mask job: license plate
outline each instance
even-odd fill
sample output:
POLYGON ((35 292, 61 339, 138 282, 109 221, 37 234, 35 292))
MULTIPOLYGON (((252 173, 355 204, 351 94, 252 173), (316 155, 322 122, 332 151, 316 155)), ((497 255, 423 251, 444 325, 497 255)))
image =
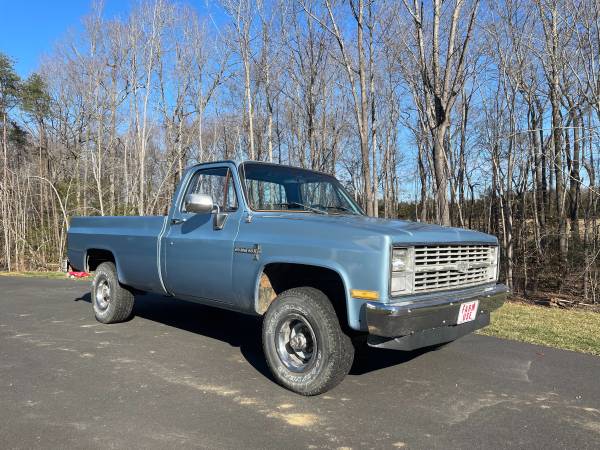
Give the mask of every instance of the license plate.
POLYGON ((474 301, 466 302, 461 304, 460 307, 458 316, 457 320, 457 324, 461 324, 475 320, 477 313, 479 303, 478 299, 474 301))

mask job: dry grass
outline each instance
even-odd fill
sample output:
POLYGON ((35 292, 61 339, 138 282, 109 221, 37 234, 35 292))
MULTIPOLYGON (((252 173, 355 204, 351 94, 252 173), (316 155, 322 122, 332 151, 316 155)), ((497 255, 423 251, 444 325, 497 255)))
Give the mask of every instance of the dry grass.
MULTIPOLYGON (((70 279, 65 272, 44 271, 34 272, 36 271, 28 272, 10 272, 0 271, 0 276, 23 277, 43 278, 50 279, 70 279)), ((80 279, 75 280, 82 280, 89 281, 89 278, 84 278, 80 279)))
POLYGON ((537 306, 511 302, 507 302, 503 307, 492 313, 492 321, 491 325, 478 332, 481 334, 510 339, 597 355, 600 355, 600 313, 591 311, 573 310, 537 306))

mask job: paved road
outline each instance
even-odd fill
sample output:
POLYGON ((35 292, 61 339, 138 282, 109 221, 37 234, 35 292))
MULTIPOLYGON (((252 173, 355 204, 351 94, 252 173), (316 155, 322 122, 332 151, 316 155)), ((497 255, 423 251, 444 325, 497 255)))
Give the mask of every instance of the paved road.
POLYGON ((600 448, 600 358, 481 336, 468 336, 437 351, 405 353, 372 349, 339 387, 320 397, 306 398, 285 391, 271 381, 261 353, 258 322, 252 318, 159 296, 141 296, 136 300, 135 319, 123 324, 103 325, 94 321, 85 282, 0 277, 0 441, 3 448, 387 448, 600 448))

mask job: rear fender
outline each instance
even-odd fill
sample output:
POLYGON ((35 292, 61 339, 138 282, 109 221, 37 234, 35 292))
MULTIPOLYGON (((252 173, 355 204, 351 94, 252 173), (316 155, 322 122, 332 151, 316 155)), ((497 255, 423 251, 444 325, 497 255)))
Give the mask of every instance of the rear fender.
POLYGON ((85 254, 84 260, 85 266, 85 270, 89 272, 91 271, 89 262, 90 260, 90 253, 93 253, 95 251, 102 251, 110 253, 112 256, 112 261, 114 262, 117 272, 119 283, 127 285, 127 281, 125 277, 124 273, 122 269, 122 265, 119 263, 119 259, 116 252, 112 248, 105 246, 101 247, 97 247, 86 249, 85 254))

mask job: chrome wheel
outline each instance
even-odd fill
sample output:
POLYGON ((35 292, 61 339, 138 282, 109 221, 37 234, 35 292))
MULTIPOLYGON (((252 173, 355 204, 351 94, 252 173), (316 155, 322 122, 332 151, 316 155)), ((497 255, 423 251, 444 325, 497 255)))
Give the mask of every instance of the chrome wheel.
POLYGON ((282 321, 277 329, 275 336, 277 353, 281 361, 290 371, 297 372, 304 372, 311 365, 313 358, 317 353, 317 341, 312 327, 305 318, 297 314, 291 314, 282 321))
POLYGON ((97 280, 95 295, 95 301, 97 306, 101 311, 105 311, 108 307, 111 299, 111 291, 109 282, 107 278, 102 277, 97 280))

